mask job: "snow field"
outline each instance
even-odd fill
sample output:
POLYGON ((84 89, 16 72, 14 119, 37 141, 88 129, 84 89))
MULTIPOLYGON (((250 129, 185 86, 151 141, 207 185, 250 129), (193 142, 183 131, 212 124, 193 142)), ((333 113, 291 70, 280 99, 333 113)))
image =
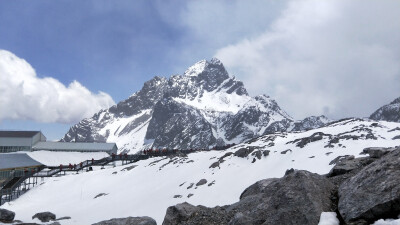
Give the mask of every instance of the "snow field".
MULTIPOLYGON (((47 180, 12 202, 6 204, 2 207, 16 212, 16 219, 29 223, 35 213, 43 211, 51 211, 59 217, 64 216, 72 216, 71 220, 60 221, 61 224, 90 224, 108 219, 132 216, 149 216, 155 219, 161 225, 168 207, 185 201, 191 204, 211 207, 235 203, 245 188, 262 179, 277 177, 282 177, 288 168, 301 169, 320 174, 327 174, 333 166, 328 164, 338 156, 347 155, 364 156, 359 154, 365 147, 392 147, 398 145, 398 140, 392 140, 393 136, 399 135, 400 131, 387 132, 400 125, 396 123, 380 122, 383 127, 376 127, 370 128, 379 139, 339 140, 342 146, 336 145, 332 148, 323 148, 328 142, 327 136, 321 140, 309 143, 302 148, 297 147, 295 143, 286 143, 299 138, 308 137, 316 132, 322 132, 334 135, 352 130, 356 126, 364 125, 370 127, 373 121, 355 121, 344 124, 331 126, 299 133, 292 133, 264 136, 249 144, 240 144, 223 151, 206 151, 189 154, 187 158, 178 158, 158 157, 138 162, 134 164, 53 178, 47 180), (251 163, 255 157, 250 154, 247 158, 240 158, 233 155, 224 158, 225 162, 221 163, 219 168, 209 168, 210 165, 229 152, 234 152, 243 147, 255 146, 263 150, 270 150, 269 155, 251 163), (201 179, 207 179, 207 184, 196 187, 196 183, 201 179), (274 146, 267 147, 272 141, 267 139, 275 135, 274 146), (93 199, 99 193, 106 193, 107 195, 93 199), (137 166, 129 171, 123 169, 133 165, 137 166), (280 153, 288 149, 292 149, 285 154, 280 153), (173 197, 180 194, 180 198, 173 197), (214 181, 213 185, 207 186, 214 181), (194 196, 188 197, 189 193, 194 196)), ((323 219, 330 219, 329 215, 324 215, 323 219)), ((354 132, 360 135, 364 133, 354 132)))

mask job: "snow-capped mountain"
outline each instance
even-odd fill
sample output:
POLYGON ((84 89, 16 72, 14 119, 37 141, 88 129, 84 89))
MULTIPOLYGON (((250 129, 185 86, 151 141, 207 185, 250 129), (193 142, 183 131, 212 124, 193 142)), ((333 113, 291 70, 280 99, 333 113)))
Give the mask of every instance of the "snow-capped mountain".
POLYGON ((400 97, 396 99, 389 104, 383 106, 377 110, 372 114, 371 113, 370 119, 377 120, 381 120, 395 122, 400 122, 400 97))
MULTIPOLYGON (((158 224, 162 224, 167 208, 178 203, 187 202, 194 205, 201 205, 209 207, 220 206, 237 202, 242 192, 249 186, 262 179, 283 177, 287 169, 295 168, 321 174, 327 174, 333 167, 340 157, 353 155, 357 158, 366 156, 362 149, 370 147, 392 147, 399 145, 398 138, 400 134, 399 123, 358 119, 347 119, 329 123, 325 127, 299 132, 277 133, 261 136, 252 140, 221 151, 200 151, 186 155, 182 154, 169 157, 156 157, 140 161, 131 165, 111 167, 102 170, 96 167, 94 171, 46 179, 42 185, 38 185, 14 201, 4 204, 2 207, 16 212, 16 219, 26 222, 38 222, 31 218, 36 212, 49 211, 55 213, 58 217, 70 215, 71 219, 58 221, 62 224, 92 224, 102 220, 132 216, 149 216, 155 219, 158 224)), ((37 154, 35 159, 39 161, 49 161, 49 155, 37 154)), ((61 156, 56 159, 61 160, 61 156)))
POLYGON ((208 61, 202 60, 187 69, 184 74, 171 76, 169 79, 157 76, 145 83, 142 89, 131 96, 108 109, 103 110, 97 113, 91 118, 85 119, 72 127, 61 141, 77 141, 116 142, 122 151, 135 151, 145 148, 159 148, 196 149, 242 142, 262 135, 279 131, 304 130, 319 127, 329 121, 324 117, 310 117, 302 121, 295 122, 274 100, 265 95, 250 97, 242 82, 229 75, 221 62, 215 58, 208 61))

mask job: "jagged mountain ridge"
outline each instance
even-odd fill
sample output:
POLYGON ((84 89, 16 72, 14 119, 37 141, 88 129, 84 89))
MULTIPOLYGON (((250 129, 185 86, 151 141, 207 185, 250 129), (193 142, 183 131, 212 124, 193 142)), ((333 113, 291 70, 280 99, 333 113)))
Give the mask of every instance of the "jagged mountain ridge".
POLYGON ((181 149, 200 148, 207 148, 217 145, 221 146, 232 143, 239 143, 264 134, 285 131, 310 129, 319 127, 328 121, 324 116, 307 118, 303 121, 295 121, 283 110, 279 107, 276 101, 265 95, 250 97, 242 82, 229 75, 221 62, 215 58, 208 61, 202 60, 187 69, 183 75, 173 75, 169 79, 157 76, 145 83, 142 89, 135 93, 127 99, 109 108, 96 113, 93 117, 82 120, 71 128, 61 141, 75 141, 116 142, 121 150, 128 151, 152 147, 157 148, 177 148, 181 149))
POLYGON ((392 122, 400 122, 400 97, 394 100, 389 104, 383 106, 377 110, 372 114, 371 113, 370 119, 377 120, 382 120, 392 122))

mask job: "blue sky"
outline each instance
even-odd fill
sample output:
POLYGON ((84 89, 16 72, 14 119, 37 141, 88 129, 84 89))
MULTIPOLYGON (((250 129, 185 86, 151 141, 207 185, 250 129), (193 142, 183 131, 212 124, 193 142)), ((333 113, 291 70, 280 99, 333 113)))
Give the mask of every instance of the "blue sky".
MULTIPOLYGON (((36 84, 49 87, 45 77, 52 78, 62 84, 60 93, 85 93, 96 103, 94 110, 125 99, 142 87, 143 83, 156 75, 167 76, 183 73, 187 67, 202 59, 217 57, 225 64, 229 72, 244 82, 250 94, 255 95, 264 93, 273 97, 289 114, 298 119, 311 115, 325 114, 336 119, 348 116, 367 116, 380 106, 400 96, 400 46, 400 5, 398 1, 322 1, 192 1, 42 1, 17 0, 0 2, 0 49, 10 52, 20 59, 24 59, 34 70, 36 84)), ((21 107, 15 110, 10 100, 24 102, 26 98, 10 94, 0 107, 9 111, 0 116, 0 129, 25 129, 42 130, 49 139, 59 139, 72 125, 88 115, 82 112, 69 111, 71 116, 63 117, 59 115, 47 120, 40 116, 26 116, 23 111, 30 111, 42 115, 44 107, 35 110, 35 103, 28 109, 21 107)), ((3 69, 2 79, 13 76, 3 69)), ((59 94, 56 89, 39 95, 59 94)), ((59 103, 55 107, 60 112, 65 110, 59 103)), ((2 91, 12 93, 4 85, 2 91)), ((38 95, 39 90, 30 90, 38 95)), ((12 65, 6 61, 4 65, 12 65)))

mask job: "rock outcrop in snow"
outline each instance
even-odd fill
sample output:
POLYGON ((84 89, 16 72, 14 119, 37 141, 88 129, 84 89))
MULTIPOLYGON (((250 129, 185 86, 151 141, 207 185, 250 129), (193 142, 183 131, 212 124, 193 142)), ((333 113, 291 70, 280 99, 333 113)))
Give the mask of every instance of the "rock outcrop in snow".
MULTIPOLYGON (((212 208, 201 206, 194 206, 186 202, 168 208, 162 225, 183 224, 286 224, 312 225, 320 223, 324 218, 324 212, 330 212, 331 219, 335 224, 339 224, 334 212, 339 212, 338 217, 346 224, 368 225, 380 219, 395 218, 400 214, 400 193, 399 189, 400 177, 400 148, 387 149, 383 148, 374 148, 378 151, 381 150, 388 153, 380 158, 373 157, 360 158, 364 163, 354 163, 354 157, 344 157, 338 166, 349 165, 348 169, 339 174, 329 173, 329 177, 302 170, 288 170, 284 177, 261 180, 250 186, 241 194, 239 201, 231 205, 219 206, 212 208)), ((336 166, 331 170, 337 170, 336 166)))
POLYGON ((385 218, 396 218, 400 213, 400 148, 399 148, 383 156, 378 160, 368 165, 355 175, 341 184, 338 192, 339 196, 339 211, 343 218, 347 222, 352 222, 360 220, 366 221, 366 223, 370 223, 378 219, 385 218))
POLYGON ((108 109, 102 110, 91 118, 85 119, 72 127, 61 141, 75 141, 116 142, 120 149, 126 151, 135 151, 145 148, 157 148, 200 149, 240 142, 266 134, 279 131, 306 130, 322 126, 328 121, 325 117, 309 117, 302 121, 295 121, 284 111, 278 105, 274 100, 265 95, 250 97, 242 82, 229 75, 221 62, 217 58, 210 61, 203 60, 188 68, 183 75, 174 75, 169 78, 155 77, 145 83, 142 89, 134 94, 126 100, 122 101, 108 109))
POLYGON ((134 217, 120 218, 116 218, 109 220, 103 221, 93 224, 94 225, 157 225, 156 221, 153 219, 149 217, 143 216, 145 217, 134 217))
POLYGON ((0 207, 0 222, 9 223, 10 223, 14 220, 15 216, 15 213, 11 211, 6 209, 1 209, 0 207))
POLYGON ((370 115, 370 119, 377 120, 382 120, 392 122, 400 122, 400 97, 396 99, 389 104, 383 106, 370 115))

